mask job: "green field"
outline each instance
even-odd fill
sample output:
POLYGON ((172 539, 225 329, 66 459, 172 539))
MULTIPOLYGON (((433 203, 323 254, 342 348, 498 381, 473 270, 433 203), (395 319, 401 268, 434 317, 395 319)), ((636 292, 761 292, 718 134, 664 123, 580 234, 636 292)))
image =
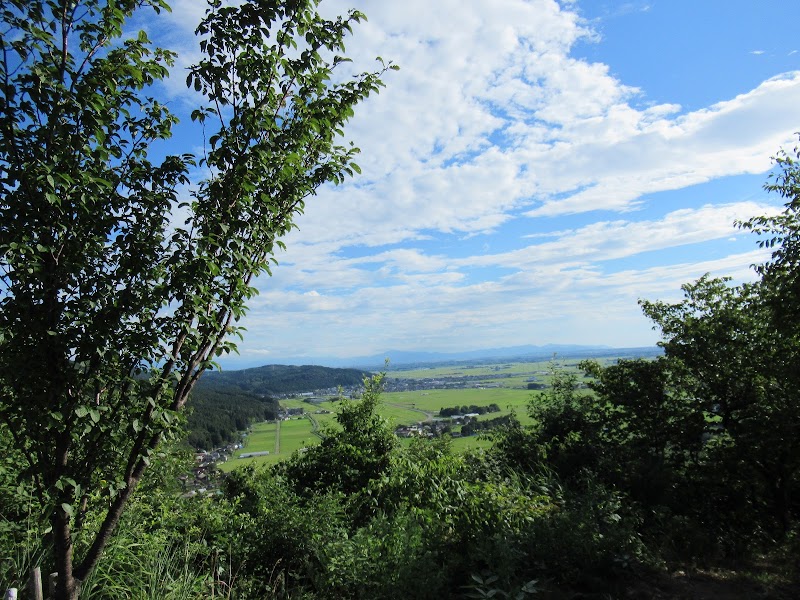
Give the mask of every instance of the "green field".
POLYGON ((481 365, 451 365, 439 367, 423 368, 408 370, 399 369, 386 371, 388 376, 412 379, 419 379, 441 377, 458 377, 467 375, 491 378, 511 374, 523 375, 537 371, 548 371, 552 363, 548 360, 539 362, 502 363, 481 365))
MULTIPOLYGON (((525 362, 503 362, 491 364, 462 364, 437 367, 409 369, 396 369, 387 371, 387 377, 394 378, 418 380, 425 379, 461 378, 470 377, 474 384, 483 384, 496 385, 504 388, 519 389, 527 389, 528 383, 532 380, 538 383, 549 384, 552 377, 552 369, 556 368, 565 371, 578 371, 579 359, 558 359, 556 360, 525 362)), ((604 357, 596 360, 602 364, 608 364, 617 359, 604 357)))
MULTIPOLYGON (((290 400, 281 403, 286 408, 303 407, 307 413, 304 417, 294 417, 280 423, 280 445, 276 451, 276 426, 275 422, 255 424, 246 439, 244 448, 236 453, 229 461, 220 465, 221 470, 228 471, 243 465, 269 465, 285 459, 298 449, 319 443, 320 439, 314 432, 314 422, 319 429, 335 426, 335 419, 338 402, 326 402, 316 405, 290 400), (271 455, 238 459, 240 453, 269 451, 271 455), (321 410, 328 410, 330 414, 313 414, 321 410)), ((461 390, 433 390, 409 392, 383 393, 379 407, 379 414, 387 419, 393 427, 400 425, 411 425, 437 415, 440 408, 473 404, 482 406, 497 403, 501 408, 501 412, 488 414, 482 418, 492 418, 507 414, 513 409, 523 422, 527 421, 526 405, 531 393, 526 390, 496 389, 465 389, 461 390)), ((490 443, 475 436, 453 439, 453 448, 461 450, 468 448, 487 447, 490 443)))
MULTIPOLYGON (((528 380, 534 378, 537 383, 549 384, 552 378, 551 371, 554 365, 565 371, 577 371, 577 360, 562 360, 555 363, 551 361, 518 363, 501 363, 490 365, 461 365, 403 371, 396 370, 386 373, 389 378, 420 379, 473 376, 481 376, 480 383, 499 387, 452 389, 431 389, 400 392, 383 392, 378 413, 387 419, 392 427, 410 425, 436 417, 441 408, 467 405, 486 406, 495 403, 502 411, 483 415, 481 419, 495 418, 514 412, 523 425, 530 422, 526 407, 534 392, 527 389, 528 380)), ((303 408, 306 414, 280 423, 280 442, 277 448, 276 423, 261 423, 254 426, 245 443, 245 447, 220 467, 226 471, 247 464, 273 464, 288 457, 296 450, 319 443, 321 438, 314 431, 335 426, 335 417, 339 402, 333 401, 312 404, 300 399, 281 400, 282 408, 303 408), (269 451, 271 455, 239 459, 238 453, 269 451)), ((474 436, 453 439, 453 447, 458 450, 490 446, 490 441, 474 436)))
POLYGON ((320 438, 312 432, 312 421, 306 417, 293 417, 293 419, 280 422, 280 442, 278 446, 277 426, 275 422, 267 422, 255 424, 245 440, 244 448, 234 453, 230 460, 219 466, 224 471, 229 471, 240 466, 249 465, 267 465, 276 463, 288 457, 295 451, 301 448, 318 443, 320 438), (239 454, 264 451, 269 451, 270 455, 251 457, 240 459, 239 454))
MULTIPOLYGON (((386 372, 388 376, 415 379, 435 377, 471 375, 492 377, 507 374, 523 374, 538 371, 549 373, 553 368, 566 369, 577 369, 577 365, 584 359, 566 358, 560 358, 556 356, 554 359, 536 361, 514 362, 503 362, 479 364, 464 363, 441 366, 409 369, 399 368, 389 368, 386 372)), ((603 364, 609 364, 618 360, 618 357, 611 357, 606 356, 593 359, 603 364)))
POLYGON ((435 414, 442 408, 447 407, 467 405, 488 405, 494 403, 498 404, 503 410, 509 407, 517 408, 524 405, 531 396, 531 392, 526 389, 511 389, 503 388, 481 389, 469 388, 465 389, 443 389, 421 390, 409 392, 402 392, 384 393, 381 398, 383 404, 397 405, 409 409, 413 408, 435 414))

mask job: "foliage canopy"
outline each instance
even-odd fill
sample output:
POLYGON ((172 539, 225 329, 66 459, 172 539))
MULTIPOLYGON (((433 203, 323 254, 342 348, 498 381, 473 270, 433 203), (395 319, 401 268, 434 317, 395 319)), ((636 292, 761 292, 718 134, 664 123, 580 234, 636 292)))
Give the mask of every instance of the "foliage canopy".
POLYGON ((356 10, 332 21, 319 16, 316 0, 246 2, 232 7, 213 0, 197 30, 203 58, 189 70, 188 81, 199 104, 192 117, 209 141, 202 156, 170 155, 154 162, 147 156, 152 146, 169 139, 177 119, 158 98, 156 84, 167 76, 176 56, 171 51, 154 47, 144 31, 129 32, 126 25, 135 14, 170 9, 163 0, 79 1, 9 0, 0 11, 0 420, 26 461, 25 477, 29 477, 52 527, 61 598, 73 597, 79 581, 93 568, 128 499, 161 440, 179 429, 180 413, 193 386, 217 356, 235 348, 230 336, 242 334, 237 323, 254 293, 253 278, 269 271, 274 251, 311 195, 325 182, 337 182, 359 170, 353 160, 358 148, 342 143, 343 128, 358 103, 382 86, 380 77, 392 64, 350 77, 336 75, 347 62, 343 41, 365 16, 356 10), (73 566, 73 543, 88 515, 96 510, 105 515, 86 553, 73 566), (209 175, 185 193, 194 167, 202 167, 209 175))

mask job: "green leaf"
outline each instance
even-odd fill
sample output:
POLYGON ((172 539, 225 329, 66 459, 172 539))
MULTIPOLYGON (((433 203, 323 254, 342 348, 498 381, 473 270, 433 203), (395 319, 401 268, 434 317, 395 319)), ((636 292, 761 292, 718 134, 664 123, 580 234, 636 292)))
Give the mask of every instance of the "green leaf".
MULTIPOLYGON (((250 2, 232 3, 213 0, 198 30, 203 56, 190 69, 185 83, 204 96, 192 117, 196 135, 206 143, 198 160, 188 154, 155 159, 178 121, 158 96, 175 54, 154 47, 136 25, 168 5, 164 0, 87 2, 9 0, 11 8, 0 10, 10 69, 3 80, 3 136, 14 140, 16 152, 3 154, 6 179, 2 197, 4 277, 0 330, 3 348, 0 387, 12 397, 2 400, 3 419, 11 412, 19 428, 9 446, 30 457, 50 457, 32 464, 32 479, 41 483, 40 496, 47 497, 67 481, 84 483, 88 497, 86 524, 76 522, 74 536, 89 545, 103 519, 102 480, 122 480, 122 470, 152 449, 136 446, 137 433, 147 430, 149 441, 177 428, 180 414, 162 410, 187 398, 172 398, 188 371, 216 367, 203 349, 234 350, 243 330, 227 323, 244 315, 258 278, 269 273, 273 250, 291 230, 305 200, 327 182, 339 180, 355 151, 336 144, 355 105, 367 98, 382 71, 357 75, 357 83, 331 84, 331 67, 318 48, 342 55, 350 21, 326 21, 311 3, 250 2), (197 163, 207 175, 187 201, 182 191, 197 163), (181 202, 186 226, 176 231, 169 215, 181 202), (57 453, 68 453, 68 460, 51 460, 57 453)), ((108 485, 112 498, 126 483, 108 485)))

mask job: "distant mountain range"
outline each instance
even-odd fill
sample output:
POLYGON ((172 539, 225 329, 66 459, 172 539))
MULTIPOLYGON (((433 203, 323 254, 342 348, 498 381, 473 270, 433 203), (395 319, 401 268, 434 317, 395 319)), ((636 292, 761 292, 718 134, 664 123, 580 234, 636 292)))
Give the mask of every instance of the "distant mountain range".
MULTIPOLYGON (((661 353, 660 347, 617 348, 603 346, 558 344, 538 345, 526 345, 457 352, 437 352, 390 350, 383 353, 367 356, 345 358, 327 357, 289 357, 276 359, 275 362, 286 365, 316 365, 341 368, 346 367, 376 371, 384 368, 385 360, 389 359, 389 368, 404 367, 468 361, 473 362, 486 362, 515 359, 526 360, 547 360, 555 354, 563 358, 584 358, 608 356, 649 356, 661 353)), ((245 368, 255 365, 238 361, 235 365, 231 362, 229 367, 223 364, 224 370, 231 370, 235 368, 245 368)))

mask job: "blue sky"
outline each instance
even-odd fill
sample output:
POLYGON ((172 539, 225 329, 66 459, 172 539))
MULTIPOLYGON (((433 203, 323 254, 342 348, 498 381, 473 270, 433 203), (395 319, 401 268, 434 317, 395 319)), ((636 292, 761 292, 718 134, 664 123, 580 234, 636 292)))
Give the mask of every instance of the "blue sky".
MULTIPOLYGON (((271 277, 262 277, 244 325, 248 330, 238 358, 227 359, 225 366, 279 362, 285 357, 369 355, 390 349, 452 351, 527 344, 570 343, 624 347, 656 344, 658 336, 637 306, 637 299, 679 299, 680 285, 707 273, 752 279, 750 265, 765 258, 752 236, 735 229, 733 221, 778 210, 781 200, 762 191, 772 156, 781 147, 792 148, 800 125, 800 47, 794 29, 800 18, 800 3, 744 0, 556 1, 550 0, 406 0, 402 2, 322 0, 321 11, 331 16, 356 7, 369 16, 347 45, 356 69, 370 69, 377 54, 398 63, 402 70, 386 75, 386 88, 359 107, 345 134, 361 148, 363 175, 338 187, 328 186, 309 202, 271 277)), ((181 62, 163 91, 177 112, 192 105, 192 95, 183 89, 184 67, 196 57, 192 32, 203 11, 197 0, 177 0, 173 14, 149 25, 156 40, 181 52, 181 62)), ((173 150, 188 151, 196 141, 188 125, 178 130, 173 150)))

